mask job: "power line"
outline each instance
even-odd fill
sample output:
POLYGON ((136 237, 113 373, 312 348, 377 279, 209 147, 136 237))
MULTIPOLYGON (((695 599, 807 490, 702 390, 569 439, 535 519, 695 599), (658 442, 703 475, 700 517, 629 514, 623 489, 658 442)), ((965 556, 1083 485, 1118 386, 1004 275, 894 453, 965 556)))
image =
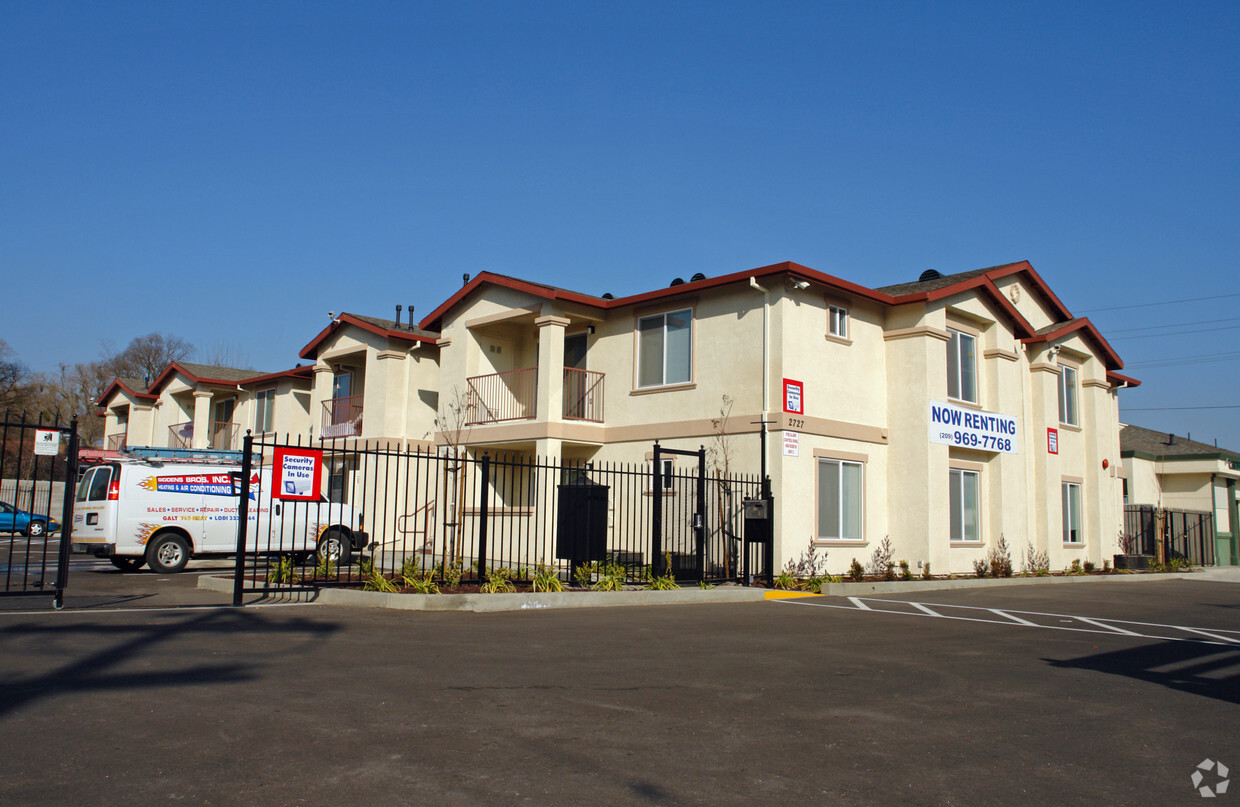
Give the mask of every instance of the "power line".
POLYGON ((1223 405, 1221 406, 1195 406, 1173 407, 1151 407, 1141 408, 1121 407, 1121 411, 1129 412, 1150 411, 1172 411, 1205 410, 1240 409, 1240 405, 1223 405))
POLYGON ((1128 369, 1143 369, 1204 364, 1211 363, 1220 363, 1240 360, 1240 354, 1227 357, 1184 359, 1140 362, 1127 365, 1128 369))
POLYGON ((1200 320, 1193 322, 1174 323, 1162 325, 1139 327, 1141 328, 1115 329, 1108 329, 1107 333, 1129 333, 1156 330, 1217 323, 1224 322, 1240 322, 1240 318, 1222 318, 1224 319, 1206 320, 1200 320))
POLYGON ((1077 313, 1082 313, 1128 309, 1161 306, 1184 303, 1206 301, 1235 297, 1240 297, 1240 293, 1231 293, 1195 298, 1187 298, 1179 300, 1171 300, 1140 304, 1134 304, 1108 307, 1085 309, 1077 313))
POLYGON ((1211 328, 1191 329, 1181 330, 1173 334, 1163 333, 1116 337, 1108 341, 1119 341, 1137 339, 1160 338, 1167 338, 1184 334, 1202 333, 1219 331, 1240 329, 1240 326, 1222 326, 1224 327, 1211 328))

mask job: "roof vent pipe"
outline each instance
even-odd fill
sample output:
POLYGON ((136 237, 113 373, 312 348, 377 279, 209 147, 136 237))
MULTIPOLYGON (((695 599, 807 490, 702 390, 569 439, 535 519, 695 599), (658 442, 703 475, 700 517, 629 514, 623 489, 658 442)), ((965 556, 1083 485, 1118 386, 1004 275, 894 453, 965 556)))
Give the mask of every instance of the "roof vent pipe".
POLYGON ((402 307, 399 303, 395 306, 396 310, 395 323, 396 328, 400 328, 402 317, 402 307))
POLYGON ((409 330, 413 330, 415 329, 413 316, 414 312, 414 304, 408 305, 409 323, 409 330))
POLYGON ((463 273, 463 286, 469 283, 471 277, 469 273, 463 273))

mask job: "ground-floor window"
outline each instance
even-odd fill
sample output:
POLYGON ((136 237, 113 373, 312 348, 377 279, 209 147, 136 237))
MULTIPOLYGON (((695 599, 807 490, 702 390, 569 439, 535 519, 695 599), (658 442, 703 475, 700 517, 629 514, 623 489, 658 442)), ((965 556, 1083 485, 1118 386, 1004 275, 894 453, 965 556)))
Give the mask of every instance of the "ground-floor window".
POLYGON ((1081 527, 1081 484, 1065 482, 1061 485, 1063 536, 1063 542, 1071 544, 1083 543, 1083 538, 1081 527))
POLYGON ((861 463, 821 458, 818 462, 818 538, 825 540, 862 540, 863 473, 861 463))
POLYGON ((950 540, 954 542, 977 542, 981 540, 980 531, 980 474, 976 471, 957 469, 951 469, 949 490, 950 502, 950 540))

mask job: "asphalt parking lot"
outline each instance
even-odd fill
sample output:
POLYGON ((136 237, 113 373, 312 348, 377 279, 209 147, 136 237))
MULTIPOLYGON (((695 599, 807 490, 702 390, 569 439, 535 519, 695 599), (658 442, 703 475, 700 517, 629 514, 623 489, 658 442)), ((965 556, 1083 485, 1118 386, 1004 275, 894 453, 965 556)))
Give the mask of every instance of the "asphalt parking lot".
MULTIPOLYGON (((748 604, 490 613, 390 612, 281 602, 236 609, 213 607, 228 598, 194 589, 194 576, 127 575, 79 558, 65 612, 25 606, 0 613, 0 802, 7 804, 261 804, 751 804, 1197 804, 1202 799, 1189 778, 1206 758, 1240 771, 1240 584, 1199 580, 938 592, 853 600, 837 597, 748 604)), ((1217 768, 1201 781, 1217 788, 1217 768)))

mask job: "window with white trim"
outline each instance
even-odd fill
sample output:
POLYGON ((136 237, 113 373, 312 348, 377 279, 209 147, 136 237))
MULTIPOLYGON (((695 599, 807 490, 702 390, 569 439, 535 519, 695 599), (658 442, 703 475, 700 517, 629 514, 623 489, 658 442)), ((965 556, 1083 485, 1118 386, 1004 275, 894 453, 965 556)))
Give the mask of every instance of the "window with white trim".
POLYGON ((863 467, 861 463, 822 458, 818 462, 818 539, 823 540, 845 540, 862 541, 863 483, 863 467))
POLYGON ((1058 382, 1059 400, 1059 420, 1062 425, 1079 426, 1077 383, 1077 369, 1071 366, 1061 364, 1058 382))
POLYGON ((255 417, 254 430, 256 434, 263 434, 270 433, 273 429, 275 393, 275 389, 266 389, 255 393, 255 417))
MULTIPOLYGON (((660 457, 660 463, 663 472, 658 476, 662 492, 667 493, 674 491, 674 460, 666 457, 660 457)), ((649 494, 656 489, 654 463, 652 459, 647 461, 647 483, 646 490, 649 494)))
POLYGON ((977 383, 976 337, 960 331, 949 329, 949 337, 947 354, 948 398, 978 404, 977 383))
POLYGON ((691 378, 692 344, 692 309, 684 309, 638 319, 638 387, 642 388, 690 382, 691 378))
POLYGON ((977 542, 981 541, 980 528, 980 474, 976 471, 960 469, 950 469, 949 497, 950 501, 950 541, 955 542, 977 542))
POLYGON ((1065 482, 1061 485, 1063 540, 1064 544, 1078 544, 1083 543, 1081 507, 1081 485, 1077 483, 1065 482))
POLYGON ((847 308, 831 305, 829 307, 829 335, 843 339, 849 338, 849 316, 847 308))

